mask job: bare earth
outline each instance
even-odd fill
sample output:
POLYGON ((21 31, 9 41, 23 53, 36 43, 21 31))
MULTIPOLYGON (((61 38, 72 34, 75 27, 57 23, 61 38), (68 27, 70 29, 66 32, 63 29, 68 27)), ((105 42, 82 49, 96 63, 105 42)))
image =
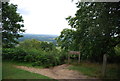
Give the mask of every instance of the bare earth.
POLYGON ((17 68, 25 70, 31 72, 43 75, 50 77, 54 79, 85 79, 89 78, 89 77, 79 73, 79 72, 67 69, 70 65, 66 64, 61 65, 57 66, 56 66, 52 68, 48 68, 42 69, 32 67, 20 66, 14 66, 17 68))

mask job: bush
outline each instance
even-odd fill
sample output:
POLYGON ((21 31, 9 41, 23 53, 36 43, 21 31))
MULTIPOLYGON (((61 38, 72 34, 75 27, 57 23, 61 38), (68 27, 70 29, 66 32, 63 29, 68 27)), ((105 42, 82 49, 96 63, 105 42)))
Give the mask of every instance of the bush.
POLYGON ((63 53, 56 50, 47 52, 44 52, 39 50, 38 53, 39 51, 38 55, 36 52, 35 61, 33 65, 34 66, 43 65, 41 66, 48 67, 54 66, 65 63, 64 60, 66 59, 66 55, 65 54, 61 54, 63 53))
POLYGON ((15 48, 15 54, 13 55, 15 55, 13 59, 14 60, 20 61, 24 61, 24 58, 27 54, 28 53, 24 50, 20 48, 15 48))
POLYGON ((24 61, 24 58, 27 54, 23 49, 19 48, 4 48, 3 47, 2 52, 3 59, 13 60, 20 61, 24 61))
POLYGON ((13 57, 15 53, 14 51, 16 50, 12 48, 3 48, 2 51, 2 58, 4 59, 8 59, 8 60, 13 58, 13 57))
POLYGON ((45 67, 47 67, 54 66, 59 64, 59 56, 57 54, 59 53, 52 51, 48 52, 39 53, 35 58, 35 62, 34 65, 41 65, 45 67), (55 55, 55 53, 56 53, 56 54, 55 55))
POLYGON ((44 54, 41 50, 33 49, 28 49, 30 50, 25 50, 27 54, 24 59, 25 61, 30 62, 35 62, 37 60, 36 57, 42 54, 44 54))
MULTIPOLYGON (((48 52, 48 49, 47 51, 42 49, 42 48, 39 47, 40 44, 38 43, 41 43, 35 40, 28 40, 24 42, 23 42, 18 46, 15 48, 4 48, 3 51, 3 59, 13 60, 17 61, 28 62, 33 62, 33 66, 39 66, 41 65, 45 67, 49 67, 54 66, 65 63, 65 61, 64 61, 67 57, 66 52, 62 50, 61 51, 57 50, 54 46, 52 46, 51 42, 50 44, 51 48, 48 52), (35 48, 34 46, 35 44, 35 48)), ((48 44, 49 43, 45 44, 48 45, 48 44)))

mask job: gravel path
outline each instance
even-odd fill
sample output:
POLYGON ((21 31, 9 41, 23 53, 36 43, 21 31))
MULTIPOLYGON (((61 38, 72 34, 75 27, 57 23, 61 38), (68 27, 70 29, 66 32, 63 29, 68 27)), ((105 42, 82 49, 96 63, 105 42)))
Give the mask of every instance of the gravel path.
POLYGON ((14 66, 17 68, 25 70, 31 72, 43 75, 50 77, 54 79, 87 79, 88 77, 79 73, 79 72, 67 69, 70 65, 66 64, 64 64, 62 65, 56 66, 52 68, 48 68, 42 69, 32 67, 20 66, 14 66))

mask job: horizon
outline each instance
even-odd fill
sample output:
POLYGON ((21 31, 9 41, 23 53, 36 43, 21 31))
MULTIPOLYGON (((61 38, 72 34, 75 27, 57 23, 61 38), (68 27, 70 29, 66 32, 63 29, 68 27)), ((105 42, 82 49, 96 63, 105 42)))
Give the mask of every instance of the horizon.
POLYGON ((40 34, 36 33, 38 34, 32 33, 19 33, 22 34, 29 34, 40 35, 53 35, 60 36, 57 34, 40 34))

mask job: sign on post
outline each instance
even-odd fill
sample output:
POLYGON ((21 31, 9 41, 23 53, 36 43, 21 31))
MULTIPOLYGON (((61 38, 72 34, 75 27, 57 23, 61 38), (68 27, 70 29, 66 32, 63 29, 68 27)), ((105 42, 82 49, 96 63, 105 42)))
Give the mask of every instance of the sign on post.
POLYGON ((69 54, 74 54, 77 55, 75 54, 79 55, 78 60, 78 64, 80 61, 80 52, 78 51, 69 51, 68 53, 68 63, 70 63, 70 55, 69 54))

